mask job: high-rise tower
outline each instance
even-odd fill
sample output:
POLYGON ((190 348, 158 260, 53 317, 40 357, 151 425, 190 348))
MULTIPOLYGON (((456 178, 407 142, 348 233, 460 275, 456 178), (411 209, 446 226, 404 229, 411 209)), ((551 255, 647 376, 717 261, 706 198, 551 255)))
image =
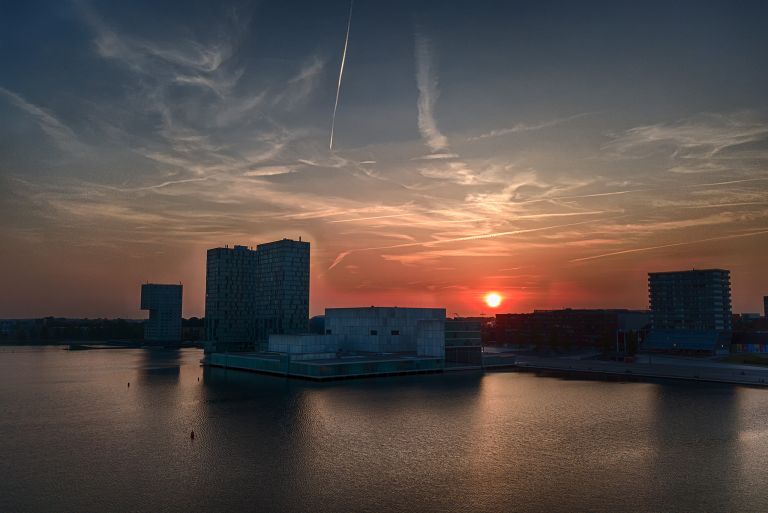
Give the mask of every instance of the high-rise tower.
POLYGON ((206 289, 206 337, 209 351, 218 352, 260 349, 266 346, 270 334, 287 334, 306 333, 308 329, 309 305, 309 243, 287 239, 258 245, 255 250, 239 246, 212 249, 208 251, 206 289))
POLYGON ((686 271, 649 273, 649 295, 653 330, 731 331, 731 302, 730 271, 721 269, 707 269, 686 271))
POLYGON ((141 309, 149 310, 149 317, 144 326, 144 340, 155 342, 180 342, 182 337, 181 323, 182 311, 182 285, 170 284, 154 284, 148 283, 141 286, 141 309))

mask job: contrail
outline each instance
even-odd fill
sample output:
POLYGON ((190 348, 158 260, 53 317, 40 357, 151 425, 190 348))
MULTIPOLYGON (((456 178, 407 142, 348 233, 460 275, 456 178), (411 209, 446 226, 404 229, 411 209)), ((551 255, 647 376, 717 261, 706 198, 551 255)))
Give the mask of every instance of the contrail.
POLYGON ((386 246, 356 249, 345 251, 339 254, 334 261, 328 268, 329 271, 339 264, 346 257, 351 253, 369 251, 395 249, 420 246, 429 247, 437 245, 458 242, 484 239, 501 237, 561 228, 593 223, 595 220, 556 225, 534 228, 489 233, 459 237, 447 239, 440 239, 424 241, 404 243, 386 246))
POLYGON ((673 247, 689 245, 715 241, 736 239, 768 234, 768 230, 758 230, 760 231, 749 232, 745 233, 705 238, 699 240, 666 244, 655 246, 629 249, 592 256, 572 259, 568 262, 580 262, 604 258, 614 256, 632 253, 649 251, 673 247))
POLYGON ((333 146, 335 122, 336 115, 339 99, 340 91, 342 80, 348 45, 351 23, 352 9, 354 0, 351 0, 348 18, 348 23, 345 40, 337 86, 337 88, 332 118, 330 136, 329 149, 332 150, 333 146))

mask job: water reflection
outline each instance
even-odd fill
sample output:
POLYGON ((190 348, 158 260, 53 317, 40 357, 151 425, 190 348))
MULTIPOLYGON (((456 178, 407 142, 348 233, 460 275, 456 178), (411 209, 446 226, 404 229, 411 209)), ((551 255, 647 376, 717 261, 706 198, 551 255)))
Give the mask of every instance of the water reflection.
POLYGON ((42 356, 32 352, 4 353, 0 363, 0 475, 13 476, 0 481, 0 511, 50 511, 50 503, 65 511, 344 511, 593 511, 768 511, 762 469, 768 456, 768 393, 764 390, 701 384, 616 383, 542 378, 520 373, 452 374, 314 383, 220 369, 201 369, 199 351, 44 351, 42 356))
POLYGON ((140 350, 140 355, 139 367, 141 371, 140 376, 148 382, 154 377, 173 378, 179 379, 181 364, 181 351, 178 349, 146 348, 140 350))
POLYGON ((662 506, 680 501, 682 495, 691 510, 707 510, 736 511, 733 502, 734 483, 739 481, 738 445, 739 441, 739 391, 738 387, 700 383, 693 384, 672 383, 658 385, 654 397, 655 403, 650 433, 653 438, 655 450, 654 466, 656 471, 650 476, 662 506))

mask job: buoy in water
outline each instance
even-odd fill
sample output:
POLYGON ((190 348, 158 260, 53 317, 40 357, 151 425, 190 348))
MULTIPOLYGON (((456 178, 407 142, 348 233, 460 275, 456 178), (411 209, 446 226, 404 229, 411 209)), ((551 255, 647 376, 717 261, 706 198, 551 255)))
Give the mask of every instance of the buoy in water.
POLYGON ((130 382, 128 382, 127 387, 130 388, 130 382))
POLYGON ((194 430, 192 430, 190 434, 190 437, 193 441, 195 437, 195 435, 194 430))

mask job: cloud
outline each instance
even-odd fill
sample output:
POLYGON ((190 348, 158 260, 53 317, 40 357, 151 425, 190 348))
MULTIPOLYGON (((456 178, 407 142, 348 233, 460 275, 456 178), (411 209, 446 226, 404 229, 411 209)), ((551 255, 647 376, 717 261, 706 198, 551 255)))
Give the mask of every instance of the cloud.
POLYGON ((282 86, 281 92, 277 93, 272 100, 273 104, 281 106, 287 110, 291 110, 304 103, 310 96, 315 89, 326 63, 317 56, 313 56, 304 62, 295 75, 288 79, 286 83, 282 86))
POLYGON ((72 153, 79 153, 85 150, 85 146, 80 142, 77 136, 72 129, 59 120, 55 115, 48 111, 27 101, 19 95, 4 88, 0 87, 0 95, 5 96, 12 104, 32 117, 44 133, 48 135, 60 149, 72 153))
POLYGON ((552 127, 581 118, 592 113, 582 113, 535 124, 518 123, 509 128, 497 129, 475 136, 467 138, 470 141, 475 141, 485 139, 498 137, 511 134, 540 130, 552 127))
POLYGON ((575 223, 515 230, 487 233, 473 234, 456 237, 392 245, 351 250, 340 253, 328 269, 330 270, 337 265, 347 256, 353 252, 373 251, 415 247, 431 247, 436 245, 503 237, 509 236, 543 231, 580 225, 593 221, 584 221, 575 223))
POLYGON ((666 157, 672 162, 668 169, 672 172, 686 174, 719 171, 726 171, 734 167, 743 167, 746 159, 768 159, 768 124, 753 112, 742 112, 727 114, 703 114, 671 123, 661 123, 636 127, 614 135, 609 143, 602 148, 608 156, 614 158, 640 159, 655 157, 666 157), (757 148, 753 147, 755 143, 760 143, 757 148))
POLYGON ((705 238, 693 241, 679 242, 646 247, 636 248, 600 254, 587 257, 572 259, 568 262, 574 263, 606 258, 627 254, 650 251, 674 247, 690 245, 716 241, 727 240, 749 237, 753 237, 768 234, 768 230, 759 230, 759 231, 705 238))
POLYGON ((445 151, 448 147, 447 138, 439 131, 434 116, 434 109, 439 93, 437 75, 432 68, 433 50, 431 41, 422 35, 416 34, 415 41, 416 81, 419 94, 418 99, 418 124, 419 130, 425 142, 433 152, 445 151))
POLYGON ((413 158, 412 160, 433 160, 452 159, 460 157, 455 153, 435 153, 413 158))

